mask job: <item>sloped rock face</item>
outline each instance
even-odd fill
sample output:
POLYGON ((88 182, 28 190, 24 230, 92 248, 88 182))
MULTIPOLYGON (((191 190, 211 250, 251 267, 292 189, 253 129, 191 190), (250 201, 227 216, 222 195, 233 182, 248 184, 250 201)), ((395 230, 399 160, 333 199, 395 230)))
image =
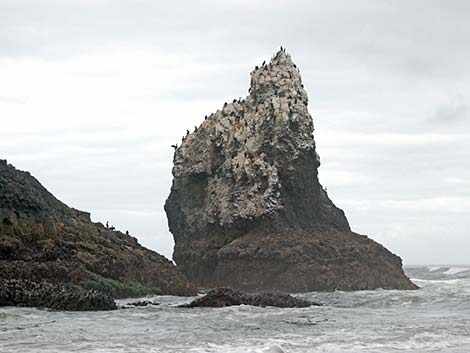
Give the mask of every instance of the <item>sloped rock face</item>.
POLYGON ((0 160, 0 279, 23 280, 39 283, 46 282, 57 284, 71 283, 87 289, 99 290, 113 297, 133 297, 154 293, 182 295, 193 295, 197 291, 169 260, 154 252, 141 246, 134 237, 107 228, 101 224, 91 222, 89 213, 70 208, 58 200, 27 172, 19 171, 4 160, 0 160))
POLYGON ((226 286, 253 291, 273 289, 296 292, 317 290, 390 288, 405 289, 416 288, 402 272, 401 259, 367 237, 353 233, 343 212, 333 204, 317 179, 320 162, 313 135, 313 122, 307 108, 308 99, 298 70, 287 53, 281 49, 269 64, 258 67, 252 72, 249 94, 245 99, 232 102, 207 118, 196 131, 186 136, 174 155, 173 184, 165 206, 170 228, 175 240, 174 259, 180 269, 192 280, 204 287, 226 286))

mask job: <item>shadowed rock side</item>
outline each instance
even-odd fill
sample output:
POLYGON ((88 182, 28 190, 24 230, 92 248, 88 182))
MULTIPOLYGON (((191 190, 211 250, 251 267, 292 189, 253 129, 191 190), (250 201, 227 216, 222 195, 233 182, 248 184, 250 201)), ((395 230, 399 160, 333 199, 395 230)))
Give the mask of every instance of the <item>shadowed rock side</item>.
POLYGON ((99 290, 113 297, 135 297, 150 294, 162 294, 191 295, 195 294, 195 289, 170 261, 158 254, 141 246, 134 237, 107 228, 101 224, 91 222, 89 214, 66 206, 45 189, 38 181, 27 172, 19 171, 5 161, 0 159, 0 278, 4 279, 27 280, 39 283, 47 281, 54 284, 71 283, 87 289, 99 290))
POLYGON ((196 299, 188 304, 181 305, 180 307, 192 308, 199 307, 221 307, 241 305, 247 305, 263 307, 270 306, 284 308, 300 308, 314 306, 320 306, 320 304, 297 298, 287 294, 268 292, 264 292, 251 294, 247 294, 230 288, 217 288, 210 291, 202 297, 196 299))
POLYGON ((307 109, 308 99, 298 70, 287 53, 281 49, 269 64, 258 67, 251 73, 250 93, 245 99, 236 100, 210 116, 192 133, 186 136, 174 155, 173 184, 165 206, 170 228, 175 240, 174 259, 180 269, 193 281, 204 287, 227 286, 252 291, 273 289, 294 292, 343 289, 348 290, 382 288, 409 289, 417 288, 404 274, 400 258, 369 238, 352 232, 343 211, 335 206, 319 183, 317 170, 320 164, 313 135, 313 121, 307 109))

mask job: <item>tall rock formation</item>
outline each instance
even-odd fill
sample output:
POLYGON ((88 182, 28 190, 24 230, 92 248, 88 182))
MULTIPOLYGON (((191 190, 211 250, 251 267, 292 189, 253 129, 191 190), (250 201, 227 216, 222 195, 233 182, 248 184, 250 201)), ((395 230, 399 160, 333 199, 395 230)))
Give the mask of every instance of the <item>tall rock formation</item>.
POLYGON ((382 288, 410 289, 417 288, 403 273, 401 259, 367 237, 352 232, 343 211, 335 206, 319 182, 318 169, 320 162, 313 135, 313 122, 307 108, 308 98, 298 70, 287 53, 281 49, 269 63, 256 68, 252 73, 249 94, 245 99, 235 100, 207 118, 196 131, 186 136, 174 155, 173 184, 165 206, 170 229, 175 239, 174 259, 180 269, 194 282, 206 287, 223 285, 246 290, 281 290, 295 292, 342 289, 347 290, 382 288))
POLYGON ((0 280, 23 280, 37 283, 48 282, 56 284, 75 284, 87 289, 98 289, 114 297, 141 296, 152 293, 187 295, 195 294, 195 289, 181 272, 166 258, 138 244, 137 239, 126 234, 108 228, 99 223, 93 223, 90 219, 90 214, 68 207, 57 199, 49 192, 29 173, 18 170, 4 160, 0 160, 0 280))

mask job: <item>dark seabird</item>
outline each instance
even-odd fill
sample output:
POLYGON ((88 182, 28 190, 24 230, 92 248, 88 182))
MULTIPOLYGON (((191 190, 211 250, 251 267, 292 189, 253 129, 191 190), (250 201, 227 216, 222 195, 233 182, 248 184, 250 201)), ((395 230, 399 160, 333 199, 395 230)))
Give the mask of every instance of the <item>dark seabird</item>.
POLYGON ((178 147, 178 145, 177 144, 174 144, 170 146, 176 150, 178 147))
POLYGON ((194 132, 197 132, 198 131, 198 127, 196 126, 194 126, 194 132))
POLYGON ((188 134, 190 133, 188 129, 186 131, 186 135, 190 135, 188 134))
POLYGON ((207 120, 208 116, 206 114, 204 119, 207 120))

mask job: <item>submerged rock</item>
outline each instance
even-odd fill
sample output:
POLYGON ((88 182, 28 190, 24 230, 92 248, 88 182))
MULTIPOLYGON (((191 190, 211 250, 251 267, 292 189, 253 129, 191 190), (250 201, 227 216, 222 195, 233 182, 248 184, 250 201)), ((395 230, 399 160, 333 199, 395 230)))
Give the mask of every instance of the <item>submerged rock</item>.
POLYGON ((148 305, 156 306, 160 304, 157 302, 152 301, 148 300, 140 300, 142 301, 130 302, 125 305, 130 306, 139 307, 150 306, 148 305))
POLYGON ((113 299, 109 296, 97 291, 85 290, 77 286, 69 285, 56 285, 49 283, 36 283, 28 281, 16 280, 0 280, 0 306, 40 307, 56 310, 75 311, 89 311, 114 310, 117 308, 113 299))
POLYGON ((141 297, 150 294, 194 295, 196 290, 168 259, 140 245, 134 237, 90 221, 90 214, 68 207, 57 199, 49 192, 29 173, 18 170, 3 160, 0 164, 0 278, 6 279, 27 280, 38 283, 47 282, 58 284, 72 283, 87 289, 99 290, 115 298, 132 297, 141 297))
POLYGON ((263 307, 271 306, 284 308, 307 307, 314 305, 319 306, 320 304, 293 297, 293 295, 270 292, 264 292, 249 294, 228 288, 217 288, 210 291, 203 297, 196 299, 192 302, 181 306, 190 308, 199 307, 220 307, 240 305, 247 305, 263 307))
POLYGON ((269 64, 258 67, 251 73, 250 93, 245 99, 235 100, 207 118, 194 132, 186 136, 180 147, 175 150, 172 188, 165 205, 170 230, 174 236, 175 246, 173 257, 178 267, 194 282, 204 287, 228 286, 248 291, 275 290, 294 292, 343 289, 347 290, 383 288, 390 289, 413 289, 417 287, 403 274, 401 259, 368 237, 352 232, 343 211, 335 206, 317 178, 320 161, 313 135, 313 122, 307 108, 308 99, 298 70, 287 53, 281 49, 269 64))

